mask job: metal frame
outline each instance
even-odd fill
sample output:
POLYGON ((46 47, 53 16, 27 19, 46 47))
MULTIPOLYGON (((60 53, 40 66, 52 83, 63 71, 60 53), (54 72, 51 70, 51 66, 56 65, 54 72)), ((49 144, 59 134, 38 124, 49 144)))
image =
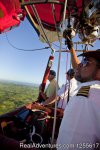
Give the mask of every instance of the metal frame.
POLYGON ((40 4, 51 3, 64 5, 64 2, 60 2, 57 0, 35 0, 33 1, 34 0, 27 2, 22 2, 20 3, 21 5, 22 6, 36 4, 40 4))

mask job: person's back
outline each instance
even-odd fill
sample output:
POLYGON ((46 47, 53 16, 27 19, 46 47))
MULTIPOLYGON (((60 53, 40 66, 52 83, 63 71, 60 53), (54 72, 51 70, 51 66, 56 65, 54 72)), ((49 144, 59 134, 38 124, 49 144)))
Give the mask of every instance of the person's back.
POLYGON ((78 87, 78 82, 74 77, 75 73, 73 69, 69 69, 66 74, 66 79, 67 77, 68 82, 61 87, 58 91, 57 95, 59 96, 59 101, 57 107, 58 105, 58 109, 59 108, 65 109, 66 106, 69 100, 69 98, 70 100, 72 96, 73 97, 75 95, 77 87, 78 87))
POLYGON ((45 92, 45 94, 46 94, 48 98, 54 95, 56 96, 57 81, 54 79, 53 78, 50 82, 50 83, 47 88, 45 92))

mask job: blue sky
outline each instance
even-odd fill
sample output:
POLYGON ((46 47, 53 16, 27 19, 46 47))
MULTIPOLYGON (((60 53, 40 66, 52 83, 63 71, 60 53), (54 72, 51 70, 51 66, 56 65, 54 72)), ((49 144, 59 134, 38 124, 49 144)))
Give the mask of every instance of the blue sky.
MULTIPOLYGON (((49 49, 38 51, 33 51, 35 52, 29 51, 27 52, 18 50, 13 48, 8 42, 5 33, 1 34, 0 35, 0 79, 12 80, 25 82, 36 83, 40 84, 42 81, 42 80, 49 57, 51 53, 51 49, 49 49)), ((46 43, 42 43, 39 39, 38 35, 30 24, 26 18, 23 22, 21 22, 20 26, 8 32, 7 31, 7 36, 10 42, 16 47, 24 49, 35 49, 42 48, 48 46, 46 43)), ((69 68, 70 62, 70 55, 66 53, 62 53, 60 69, 60 73, 59 82, 60 85, 66 82, 65 74, 66 70, 66 67, 69 68), (66 64, 67 58, 68 56, 68 62, 66 66, 66 64)), ((55 58, 53 64, 52 69, 54 69, 57 73, 58 59, 58 54, 57 51, 54 55, 55 58)), ((99 48, 99 41, 98 41, 94 43, 94 48, 90 48, 92 49, 96 49, 99 48)), ((55 46, 53 47, 57 50, 59 50, 59 48, 55 46)), ((79 40, 77 39, 79 38, 75 38, 75 41, 79 40)), ((79 48, 83 49, 82 48, 81 45, 79 48)), ((59 44, 57 43, 56 43, 57 45, 59 44)))

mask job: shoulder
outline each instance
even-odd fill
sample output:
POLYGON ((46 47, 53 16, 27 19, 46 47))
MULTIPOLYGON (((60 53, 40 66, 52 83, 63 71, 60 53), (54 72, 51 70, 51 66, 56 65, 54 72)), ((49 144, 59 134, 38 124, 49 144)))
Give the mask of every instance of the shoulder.
POLYGON ((78 81, 74 78, 73 77, 70 81, 71 84, 74 84, 78 86, 79 84, 80 86, 80 82, 78 81))
POLYGON ((49 86, 53 91, 54 88, 56 88, 57 84, 56 80, 54 79, 50 82, 49 86), (53 88, 53 89, 52 89, 52 88, 53 88))
POLYGON ((54 79, 52 79, 50 83, 51 84, 56 83, 58 82, 54 79))
POLYGON ((100 103, 100 85, 98 84, 94 84, 96 85, 92 85, 90 88, 89 97, 90 95, 91 102, 93 100, 97 101, 96 100, 100 103))
POLYGON ((80 87, 76 95, 77 96, 87 97, 88 98, 92 100, 93 99, 99 96, 100 96, 100 84, 98 83, 92 82, 94 83, 90 82, 93 84, 87 84, 87 83, 80 87))
POLYGON ((50 86, 52 86, 56 87, 57 86, 57 82, 54 78, 50 83, 50 86))
POLYGON ((77 89, 79 85, 77 80, 74 78, 70 80, 70 88, 73 90, 77 89))
POLYGON ((89 95, 90 86, 82 86, 78 91, 76 95, 77 96, 81 96, 88 97, 89 95))
POLYGON ((91 89, 96 89, 100 90, 100 84, 93 84, 95 85, 91 85, 91 89))

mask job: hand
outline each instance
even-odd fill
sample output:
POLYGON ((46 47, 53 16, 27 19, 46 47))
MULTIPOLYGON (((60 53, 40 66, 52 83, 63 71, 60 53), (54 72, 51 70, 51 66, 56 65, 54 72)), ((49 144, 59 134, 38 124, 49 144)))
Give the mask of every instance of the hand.
POLYGON ((45 93, 41 91, 41 95, 44 100, 48 99, 47 98, 46 94, 45 93))
POLYGON ((73 44, 72 40, 67 38, 66 41, 65 41, 69 50, 72 49, 73 45, 73 44))
POLYGON ((64 30, 63 35, 64 38, 66 39, 65 44, 67 44, 69 51, 73 46, 73 44, 71 36, 71 30, 64 30))

